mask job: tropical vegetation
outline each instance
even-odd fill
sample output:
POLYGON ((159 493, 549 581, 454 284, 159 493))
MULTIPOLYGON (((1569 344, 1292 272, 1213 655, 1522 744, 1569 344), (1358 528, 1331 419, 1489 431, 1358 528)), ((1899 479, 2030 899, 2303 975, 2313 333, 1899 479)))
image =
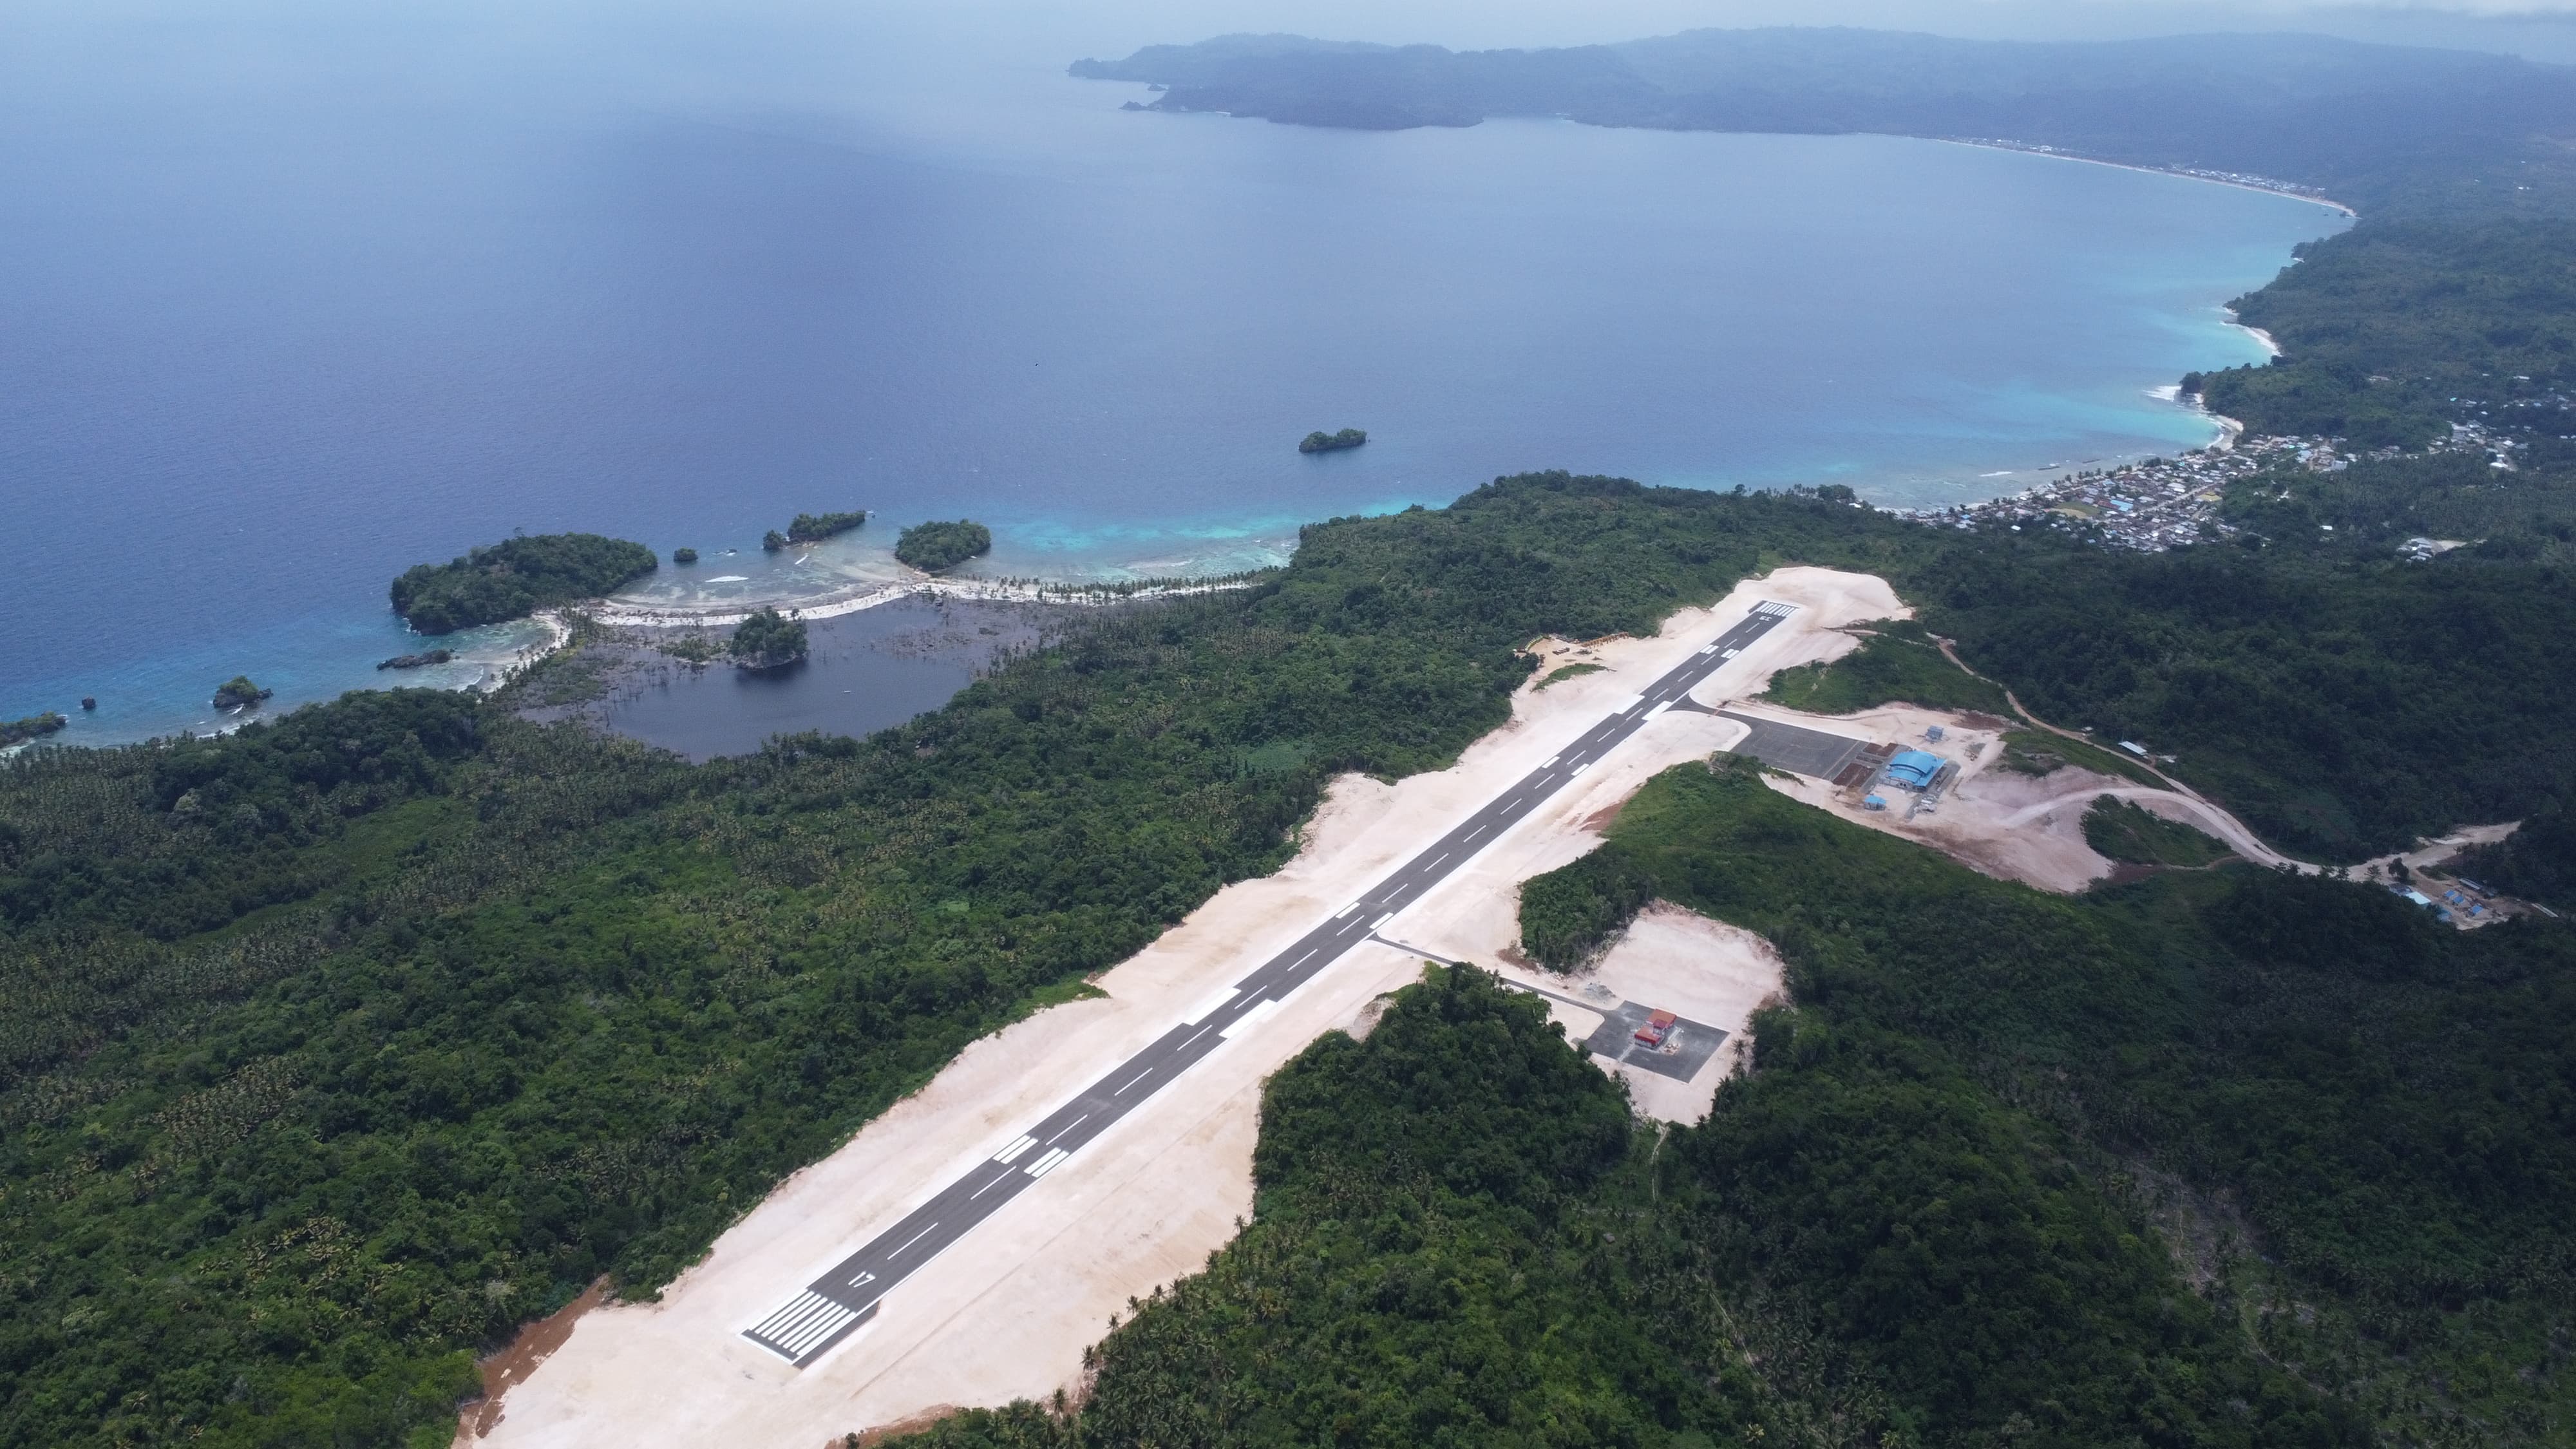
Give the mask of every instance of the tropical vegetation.
POLYGON ((745 667, 757 669, 775 668, 804 659, 809 649, 807 625, 801 620, 784 617, 776 608, 765 606, 755 611, 733 630, 728 651, 745 667))
POLYGON ((788 541, 796 543, 819 541, 863 526, 869 516, 865 510, 819 514, 798 513, 784 534, 788 541))
POLYGON ((901 1444, 940 1448, 1330 1443, 1498 1445, 2317 1445, 2563 1442, 2576 1402, 2569 1366, 2571 1221, 2554 1196, 2576 1186, 2576 1144, 2558 1120, 2576 1054, 2576 936, 2545 925, 2453 934, 2377 888, 2247 870, 2171 876, 2072 901, 1981 877, 1911 844, 1840 822, 1768 788, 1746 764, 1668 771, 1623 811, 1600 855, 1556 874, 1574 894, 1627 881, 1780 942, 1795 1003, 1756 1014, 1752 1072, 1723 1084, 1705 1121, 1665 1131, 1628 1122, 1613 1079, 1585 1066, 1537 1002, 1466 968, 1431 967, 1363 1040, 1329 1034, 1272 1080, 1263 1105, 1255 1216, 1205 1270, 1137 1304, 1092 1352, 1084 1400, 959 1415, 901 1444))
POLYGON ((548 535, 525 535, 477 548, 445 565, 417 564, 395 579, 389 589, 393 608, 419 633, 435 635, 524 617, 539 609, 604 595, 657 569, 658 561, 652 550, 640 544, 582 532, 548 535))
POLYGON ((1882 620, 1851 631, 1863 635, 1857 650, 1829 663, 1798 665, 1776 672, 1761 698, 1799 710, 1823 714, 1846 714, 1883 703, 1901 701, 1928 708, 1966 710, 2008 716, 2014 712, 2001 687, 1959 669, 1942 657, 1919 623, 1902 620, 1882 620))
POLYGON ((2087 845, 2107 860, 2132 864, 2193 868, 2210 865, 2231 855, 2228 847, 2197 828, 2159 816, 2134 803, 2106 794, 2099 796, 2080 821, 2087 845))
POLYGON ((12 721, 0 721, 0 747, 20 744, 56 733, 67 727, 67 717, 56 711, 43 711, 37 714, 12 721))
MULTIPOLYGON (((2108 555, 2072 540, 1927 529, 1816 497, 1714 494, 1547 473, 1493 482, 1448 507, 1310 525, 1291 565, 1241 588, 1087 615, 1056 644, 1008 662, 941 710, 865 741, 804 737, 705 766, 511 713, 580 659, 542 664, 500 699, 411 690, 352 695, 210 739, 96 752, 36 749, 0 767, 0 1310, 0 1439, 71 1446, 192 1436, 217 1445, 444 1440, 440 1409, 470 1381, 466 1359, 607 1273, 626 1295, 650 1295, 769 1187, 934 1073, 957 1049, 1135 951, 1225 883, 1278 866, 1331 775, 1432 769, 1506 718, 1533 639, 1635 632, 1790 559, 1868 568, 1893 577, 1973 665, 2106 728, 2123 700, 2166 711, 2173 669, 2308 677, 2315 713, 2274 712, 2309 751, 2351 741, 2350 768, 2294 776, 2320 817, 2408 835, 2458 822, 2462 801, 2526 799, 2549 762, 2521 745, 2571 686, 2544 669, 2501 691, 2457 645, 2435 658, 2408 610, 2491 610, 2498 672, 2515 641, 2566 629, 2544 564, 2472 557, 2357 569, 2288 552, 2220 550, 2211 561, 2108 555), (2386 732, 2373 717, 2392 674, 2426 680, 2431 735, 2386 732), (2029 644, 2081 623, 2111 661, 2029 644), (2294 632, 2303 610, 2371 626, 2294 632), (2296 606, 2264 625, 2267 590, 2296 606)), ((2274 762, 2305 757, 2222 708, 2156 712, 2158 746, 2261 804, 2274 762)), ((1560 903, 1568 960, 1618 919, 1572 894, 1560 903)))
POLYGON ((894 553, 900 561, 927 572, 941 572, 967 560, 989 552, 993 540, 986 525, 969 520, 943 522, 926 522, 902 530, 894 553))
POLYGON ((1310 433, 1299 443, 1299 452, 1308 454, 1354 448, 1367 442, 1367 434, 1361 429, 1345 428, 1329 434, 1319 430, 1310 433))
POLYGON ((238 675, 216 687, 212 699, 212 706, 220 710, 238 711, 256 706, 273 695, 273 691, 259 686, 246 676, 238 675))

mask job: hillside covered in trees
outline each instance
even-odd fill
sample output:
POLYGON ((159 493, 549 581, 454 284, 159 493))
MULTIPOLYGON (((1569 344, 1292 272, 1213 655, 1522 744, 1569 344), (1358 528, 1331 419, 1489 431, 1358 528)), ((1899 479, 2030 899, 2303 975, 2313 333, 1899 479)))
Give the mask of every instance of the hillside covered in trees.
POLYGON ((1073 76, 1164 85, 1150 110, 1218 112, 1309 125, 1378 129, 1472 125, 1490 117, 1561 117, 1589 124, 1695 130, 1887 134, 2012 141, 2132 164, 2252 174, 2314 187, 2365 211, 2430 211, 2559 205, 2576 194, 2576 163, 2553 141, 2576 108, 2576 69, 2489 54, 2373 45, 2300 34, 2199 35, 2098 42, 2006 42, 1855 28, 1704 29, 1609 45, 1483 52, 1324 41, 1289 35, 1231 35, 1191 45, 1151 45, 1119 61, 1079 60, 1073 76))
POLYGON ((2112 556, 2068 538, 1933 530, 1813 497, 1703 493, 1555 474, 1498 480, 1447 508, 1311 525, 1293 564, 1249 588, 1106 612, 913 723, 863 741, 808 737, 697 767, 627 742, 523 723, 500 701, 418 690, 353 695, 208 740, 107 751, 37 751, 0 768, 0 1185, 0 1352, 10 1369, 0 1428, 10 1440, 75 1445, 193 1436, 220 1445, 433 1439, 477 1352, 607 1273, 630 1295, 662 1284, 767 1188, 935 1072, 958 1048, 1131 953, 1226 882, 1277 866, 1332 773, 1431 769, 1504 718, 1532 636, 1631 632, 1793 558, 1886 572, 1980 668, 2058 706, 2136 707, 2185 761, 2353 840, 2450 824, 2487 789, 2506 803, 2541 780, 2523 735, 2569 685, 2553 670, 2501 695, 2468 676, 2446 700, 2458 732, 2411 740, 2377 726, 2390 679, 2442 679, 2415 631, 2255 624, 2267 587, 2325 620, 2476 606, 2510 632, 2568 629, 2544 565, 2473 558, 2348 568, 2287 555, 2112 556), (2169 687, 2174 659, 2217 670, 2314 672, 2317 711, 2294 726, 2368 767, 2336 772, 2169 687), (2021 642, 2062 592, 2132 599, 2101 626, 2117 667, 2054 670, 2021 642), (1242 754, 1285 744, 1286 769, 1245 772, 1242 754), (1989 597, 2014 570, 2046 583, 1989 597))
POLYGON ((1796 1004, 1757 1015, 1754 1070, 1724 1085, 1707 1119, 1664 1135, 1627 1121, 1615 1084, 1581 1062, 1534 998, 1505 994, 1475 970, 1431 968, 1363 1043, 1329 1035, 1273 1080, 1263 1109, 1257 1217, 1206 1271, 1153 1298, 1097 1347, 1090 1397, 1070 1416, 1033 1405, 957 1417, 906 1443, 939 1449, 1360 1442, 1441 1445, 2324 1445, 2560 1442, 2576 1419, 2567 1340, 2576 1242, 2563 1196, 2576 1188, 2576 935, 2550 924, 2453 934, 2376 888, 2251 871, 2164 878, 2070 902, 1977 875, 1912 844, 1841 822, 1764 787, 1755 768, 1724 763, 1668 771, 1623 810, 1600 854, 1540 880, 1623 913, 1659 894, 1780 942, 1796 1004))
MULTIPOLYGON (((2563 162, 2526 145, 2564 79, 2518 62, 2265 42, 2059 53, 1788 33, 1482 58, 1299 45, 1237 47, 1261 75, 1379 76, 1375 104, 1418 103, 1418 78, 1497 72, 1589 120, 1700 125, 1647 94, 1814 106, 1765 126, 1841 130, 1940 101, 1961 132, 2078 145, 2120 75, 2209 106, 2116 104, 2153 163, 2241 168, 2332 189, 2367 214, 2245 305, 2289 348, 2283 363, 2203 383, 2282 428, 2381 417, 2393 434, 2483 416, 2513 445, 2510 470, 2456 455, 2378 460, 2232 495, 2237 543, 2112 553, 2069 531, 1926 528, 1815 495, 1720 495, 1555 473, 1499 479, 1444 508, 1310 525, 1293 562, 1241 589, 1101 611, 920 719, 865 740, 805 736, 702 766, 458 693, 363 692, 206 738, 95 752, 32 747, 0 768, 0 1442, 67 1446, 447 1444, 474 1357, 607 1273, 624 1295, 655 1292, 758 1197, 1003 1023, 1074 992, 1229 882, 1279 866, 1333 774, 1434 769, 1505 718, 1533 636, 1635 632, 1783 562, 1883 574, 1969 662, 2051 721, 2144 740, 2284 849, 2350 860, 2468 820, 2534 820, 2478 867, 2539 892, 2567 889, 2573 681, 2550 663, 2576 633, 2558 352, 2568 238, 2552 221, 2563 162), (2419 564, 2390 545, 2427 526, 2473 542, 2419 564)), ((1572 961, 1657 895, 1769 936, 1789 963, 1792 1005, 1758 1018, 1756 1064, 1703 1123, 1656 1137, 1523 1001, 1469 971, 1434 971, 1363 1043, 1327 1037, 1272 1083, 1258 1158, 1259 1213, 1236 1244, 1109 1334, 1085 1405, 964 1415, 927 1436, 940 1444, 2300 1445, 2565 1443, 2572 1430, 2570 940, 2547 921, 2452 936, 2363 888, 2224 868, 2056 900, 1789 804, 1733 768, 1662 776, 1593 856, 1530 886, 1530 941, 1572 961)), ((560 534, 410 571, 394 600, 427 633, 601 592, 652 566, 641 546, 560 534)), ((1814 690, 1921 688, 1929 652, 1907 629, 1814 690)), ((1259 97, 1223 68, 1167 74, 1172 108, 1259 97)))

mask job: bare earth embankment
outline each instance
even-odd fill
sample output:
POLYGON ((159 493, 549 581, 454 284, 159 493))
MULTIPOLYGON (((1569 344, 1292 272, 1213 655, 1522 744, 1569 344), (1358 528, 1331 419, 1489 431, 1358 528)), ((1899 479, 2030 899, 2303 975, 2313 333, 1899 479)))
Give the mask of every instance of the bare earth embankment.
MULTIPOLYGON (((1250 1167, 1262 1080, 1322 1032, 1362 1022, 1375 999, 1418 975, 1419 958, 1384 945, 1357 948, 1247 1032, 891 1294, 875 1320, 801 1373, 743 1339, 739 1331, 845 1252, 1010 1139, 1019 1126, 1128 1055, 1521 777, 1764 598, 1801 607, 1697 691, 1702 701, 1758 690, 1775 669, 1825 656, 1848 641, 1831 628, 1895 612, 1893 593, 1878 579, 1802 567, 1741 586, 1717 607, 1679 612, 1654 639, 1596 641, 1587 660, 1603 670, 1519 694, 1511 723, 1473 744, 1453 768, 1388 785, 1355 776, 1336 782, 1298 857, 1274 877, 1229 887, 1146 950, 1098 978, 1106 997, 1051 1009, 972 1046, 925 1089, 866 1126, 841 1150, 788 1179, 655 1302, 598 1308, 493 1412, 470 1413, 459 1442, 483 1445, 780 1445, 801 1449, 938 1408, 1043 1396, 1078 1381, 1083 1350, 1131 1298, 1200 1267, 1251 1207, 1250 1167)), ((1407 944, 1496 963, 1515 934, 1518 881, 1589 851, 1609 813, 1657 771, 1720 749, 1741 727, 1678 710, 1663 715, 1384 930, 1407 944)), ((1777 980, 1758 943, 1715 927, 1649 918, 1601 967, 1600 979, 1731 1031, 1777 980), (1693 978, 1695 951, 1719 946, 1704 983, 1693 978)), ((1654 1085, 1712 1091, 1722 1060, 1689 1084, 1654 1085)))

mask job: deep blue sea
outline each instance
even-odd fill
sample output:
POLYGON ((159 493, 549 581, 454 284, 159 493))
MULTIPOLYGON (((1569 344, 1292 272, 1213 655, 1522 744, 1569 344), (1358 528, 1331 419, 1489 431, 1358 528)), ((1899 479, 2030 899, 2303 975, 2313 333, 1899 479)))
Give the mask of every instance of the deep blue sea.
MULTIPOLYGON (((213 727, 212 686, 246 671, 288 705, 390 680, 373 663, 422 646, 385 607, 392 574, 519 531, 593 530, 708 553, 695 576, 772 584, 755 541, 799 511, 869 507, 881 516, 840 552, 843 567, 872 568, 902 523, 966 514, 994 527, 990 574, 1084 577, 1222 572, 1283 558, 1301 521, 1447 499, 1499 473, 1554 466, 1711 488, 1842 482, 1898 506, 1992 497, 2073 465, 2200 445, 2212 425, 2152 393, 2186 371, 2260 358, 2220 309, 2342 218, 2300 200, 2051 159, 1900 139, 1677 135, 1533 122, 1377 135, 1119 111, 1140 89, 1064 79, 1065 61, 1194 32, 1085 34, 1060 12, 1039 27, 954 29, 930 9, 866 16, 676 5, 526 17, 511 8, 287 8, 261 15, 37 8, 0 39, 0 718, 65 709, 77 743, 213 727), (1370 431, 1365 449, 1304 457, 1298 437, 1350 425, 1370 431)), ((461 683, 523 637, 503 629, 466 638, 470 661, 403 681, 461 683)))

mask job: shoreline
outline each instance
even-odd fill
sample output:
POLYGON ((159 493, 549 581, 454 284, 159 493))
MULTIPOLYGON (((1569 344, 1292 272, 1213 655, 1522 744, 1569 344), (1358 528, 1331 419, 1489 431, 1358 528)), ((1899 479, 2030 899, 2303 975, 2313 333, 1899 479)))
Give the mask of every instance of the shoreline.
POLYGON ((2284 350, 2267 330, 2240 322, 2230 310, 2225 325, 2250 335, 2266 352, 2269 359, 2277 359, 2284 355, 2284 350))
POLYGON ((2256 181, 2234 180, 2181 168, 2163 167, 2114 161, 2047 147, 2001 140, 1952 137, 1916 137, 1943 143, 1983 148, 2179 178, 2313 203, 2337 212, 2351 220, 2359 220, 2357 208, 2323 195, 2294 189, 2287 183, 2267 185, 2256 181))
MULTIPOLYGON (((994 580, 924 578, 886 583, 872 583, 828 592, 805 604, 781 600, 750 604, 732 602, 698 607, 600 601, 596 607, 566 608, 604 625, 641 628, 681 628, 737 625, 762 608, 773 608, 793 618, 810 621, 844 616, 923 594, 963 600, 1096 607, 1141 600, 1189 596, 1251 587, 1247 580, 1185 581, 1140 585, 1122 591, 1114 587, 994 580)), ((545 651, 560 647, 560 639, 545 651)))

